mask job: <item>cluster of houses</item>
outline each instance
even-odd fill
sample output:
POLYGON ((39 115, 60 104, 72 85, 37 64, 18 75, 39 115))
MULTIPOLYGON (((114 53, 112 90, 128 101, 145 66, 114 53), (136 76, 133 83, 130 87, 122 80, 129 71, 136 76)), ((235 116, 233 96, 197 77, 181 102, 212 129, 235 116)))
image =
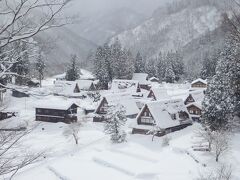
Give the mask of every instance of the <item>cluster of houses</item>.
MULTIPOLYGON (((93 122, 104 122, 106 119, 107 110, 109 106, 119 104, 125 107, 126 111, 126 116, 132 121, 131 123, 132 133, 148 134, 148 132, 157 127, 159 131, 164 133, 178 130, 192 124, 192 121, 199 121, 202 113, 202 106, 201 106, 207 86, 206 80, 198 79, 192 82, 188 92, 183 94, 169 95, 167 89, 159 83, 158 79, 154 77, 148 79, 148 75, 144 73, 134 73, 132 80, 118 79, 114 79, 109 86, 109 90, 105 91, 104 92, 97 106, 92 111, 93 122)), ((77 121, 77 110, 79 106, 74 103, 52 103, 54 104, 36 107, 36 121, 55 122, 60 122, 69 123, 77 121)), ((67 81, 58 76, 54 82, 53 95, 58 96, 63 96, 69 98, 76 98, 83 99, 83 92, 93 92, 97 91, 96 85, 96 81, 88 79, 73 81, 67 81)), ((24 93, 27 96, 24 91, 18 91, 14 90, 12 95, 16 97, 24 97, 24 93)))

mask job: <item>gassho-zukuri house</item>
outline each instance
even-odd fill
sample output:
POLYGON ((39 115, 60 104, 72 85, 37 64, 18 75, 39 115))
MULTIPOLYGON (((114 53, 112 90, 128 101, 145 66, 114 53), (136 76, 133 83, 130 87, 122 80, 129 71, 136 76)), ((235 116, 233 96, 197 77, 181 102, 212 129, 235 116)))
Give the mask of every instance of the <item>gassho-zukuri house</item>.
POLYGON ((49 103, 44 105, 40 105, 36 107, 36 121, 50 122, 55 123, 60 122, 67 123, 76 122, 77 120, 77 110, 79 106, 76 104, 71 102, 67 103, 66 102, 62 103, 49 102, 49 103))
POLYGON ((116 79, 114 79, 111 84, 111 86, 110 90, 115 93, 130 93, 132 96, 139 97, 143 96, 143 93, 141 91, 140 85, 138 81, 132 80, 116 79))
POLYGON ((129 118, 135 118, 139 112, 139 108, 138 108, 137 104, 132 96, 128 94, 122 93, 118 94, 113 94, 105 95, 101 100, 94 114, 96 115, 93 118, 93 122, 102 122, 106 120, 105 117, 107 113, 107 110, 109 106, 113 106, 119 104, 126 108, 126 116, 129 118))
POLYGON ((146 103, 144 107, 141 110, 136 118, 135 122, 131 124, 132 132, 134 134, 149 134, 152 130, 157 128, 159 132, 158 133, 157 135, 160 136, 170 132, 179 130, 184 128, 192 124, 192 122, 189 114, 184 103, 182 99, 175 99, 177 100, 172 100, 158 101, 146 103))

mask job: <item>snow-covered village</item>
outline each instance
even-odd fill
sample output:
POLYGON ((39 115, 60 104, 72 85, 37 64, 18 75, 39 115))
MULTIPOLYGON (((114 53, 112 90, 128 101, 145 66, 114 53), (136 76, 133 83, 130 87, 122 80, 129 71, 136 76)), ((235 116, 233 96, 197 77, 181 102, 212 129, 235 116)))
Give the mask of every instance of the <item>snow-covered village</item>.
POLYGON ((152 180, 240 180, 240 0, 83 0, 0 0, 0 179, 5 180, 152 180))

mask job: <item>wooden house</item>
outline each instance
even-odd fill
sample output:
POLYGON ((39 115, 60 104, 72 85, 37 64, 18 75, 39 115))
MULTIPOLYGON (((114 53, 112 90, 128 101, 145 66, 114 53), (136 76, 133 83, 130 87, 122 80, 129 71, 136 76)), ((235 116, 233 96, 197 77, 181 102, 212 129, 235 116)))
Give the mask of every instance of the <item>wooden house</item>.
POLYGON ((139 83, 140 88, 147 90, 150 90, 151 86, 151 84, 148 80, 148 74, 144 73, 134 73, 132 79, 132 80, 140 82, 139 83))
POLYGON ((186 127, 192 123, 188 112, 182 100, 178 99, 174 100, 171 100, 159 101, 147 103, 145 105, 141 110, 138 115, 135 122, 132 125, 132 133, 135 134, 147 134, 153 130, 154 129, 158 129, 158 133, 157 133, 159 136, 169 132, 179 130, 186 127))
POLYGON ((202 114, 202 105, 201 105, 204 98, 204 92, 200 90, 201 91, 195 91, 191 92, 187 98, 185 99, 184 104, 185 104, 187 108, 189 113, 194 121, 199 121, 202 114))
POLYGON ((191 88, 192 90, 197 89, 206 89, 207 87, 207 80, 204 80, 200 78, 195 80, 191 83, 191 88))
POLYGON ((79 93, 80 93, 80 89, 77 82, 73 81, 56 81, 54 85, 54 87, 53 94, 58 96, 75 97, 76 94, 79 93))
POLYGON ((170 99, 170 96, 168 94, 166 89, 162 88, 152 88, 149 92, 148 96, 146 97, 149 98, 152 100, 157 101, 163 100, 170 99))
POLYGON ((80 90, 89 91, 96 91, 97 89, 94 83, 94 81, 90 80, 78 80, 76 81, 80 90))
POLYGON ((94 118, 93 119, 94 122, 101 122, 105 120, 105 115, 106 117, 108 107, 114 105, 112 106, 119 104, 126 108, 126 116, 129 118, 135 118, 137 115, 139 111, 139 109, 134 99, 128 94, 109 94, 111 95, 107 95, 102 98, 94 114, 95 114, 94 118))
POLYGON ((192 103, 186 105, 188 106, 186 106, 189 113, 193 121, 200 121, 200 118, 202 114, 202 105, 200 103, 194 102, 192 103))
POLYGON ((76 122, 77 120, 77 111, 78 105, 77 105, 74 103, 64 103, 52 104, 50 103, 41 107, 36 107, 36 121, 40 121, 56 123, 59 122, 67 123, 76 122))

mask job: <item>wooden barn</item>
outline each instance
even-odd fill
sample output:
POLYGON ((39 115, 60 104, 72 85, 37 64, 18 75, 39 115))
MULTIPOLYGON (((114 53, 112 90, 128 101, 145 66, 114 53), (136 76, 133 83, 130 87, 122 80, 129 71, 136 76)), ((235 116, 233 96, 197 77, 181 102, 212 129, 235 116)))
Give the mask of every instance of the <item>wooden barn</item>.
POLYGON ((101 122, 105 120, 105 117, 107 113, 107 109, 109 106, 119 104, 126 108, 126 116, 129 118, 135 118, 137 115, 139 111, 139 109, 134 99, 128 94, 110 94, 112 95, 107 95, 103 97, 101 101, 94 114, 95 114, 94 118, 93 119, 94 122, 101 122))
POLYGON ((36 107, 36 121, 40 121, 56 123, 59 122, 67 123, 76 122, 77 120, 77 111, 78 105, 77 105, 74 103, 65 103, 61 104, 59 103, 57 104, 49 104, 42 107, 36 107))
POLYGON ((200 89, 205 88, 206 90, 207 86, 207 80, 204 80, 200 78, 195 80, 191 83, 191 89, 194 89, 192 90, 196 89, 200 89))
POLYGON ((168 94, 166 89, 162 88, 152 88, 149 92, 148 96, 146 97, 149 98, 152 100, 157 101, 163 100, 170 99, 170 96, 168 94))
POLYGON ((152 102, 145 104, 145 105, 139 113, 137 117, 135 122, 132 125, 132 133, 135 134, 147 134, 153 130, 154 129, 158 129, 158 136, 163 135, 169 132, 176 131, 186 127, 192 124, 189 114, 182 100, 178 99, 174 100, 169 100, 152 102))
POLYGON ((147 90, 150 90, 151 88, 151 84, 148 80, 148 74, 144 73, 134 73, 132 79, 132 80, 137 81, 139 82, 140 88, 147 90))
POLYGON ((76 81, 80 90, 89 91, 96 91, 97 89, 94 83, 94 81, 90 80, 78 80, 76 81))

